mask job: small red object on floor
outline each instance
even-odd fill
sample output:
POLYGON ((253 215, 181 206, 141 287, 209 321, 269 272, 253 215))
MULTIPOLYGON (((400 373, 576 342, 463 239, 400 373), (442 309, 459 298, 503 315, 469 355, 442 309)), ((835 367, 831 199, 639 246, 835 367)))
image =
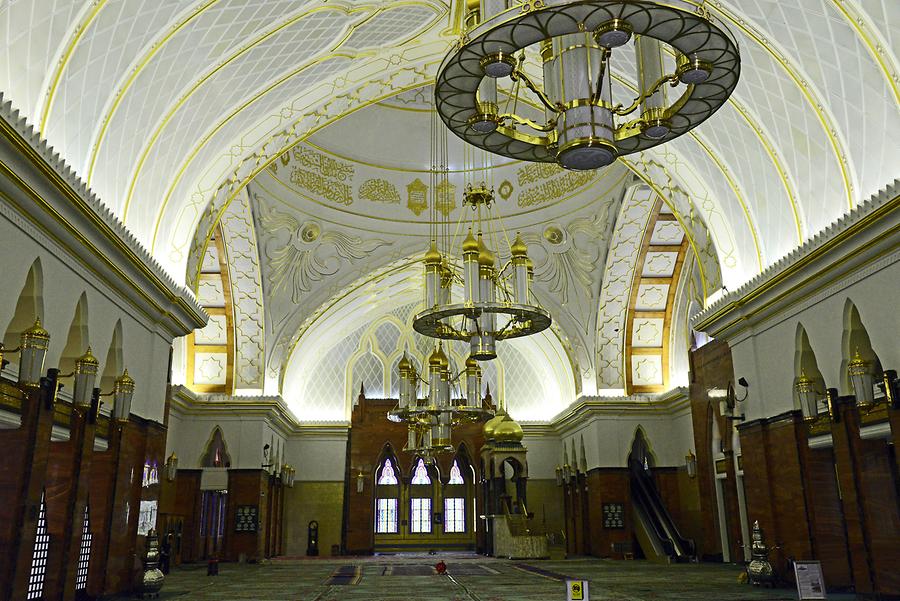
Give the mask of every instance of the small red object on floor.
POLYGON ((442 575, 446 573, 447 566, 446 565, 443 561, 439 561, 435 566, 435 568, 438 574, 442 575))

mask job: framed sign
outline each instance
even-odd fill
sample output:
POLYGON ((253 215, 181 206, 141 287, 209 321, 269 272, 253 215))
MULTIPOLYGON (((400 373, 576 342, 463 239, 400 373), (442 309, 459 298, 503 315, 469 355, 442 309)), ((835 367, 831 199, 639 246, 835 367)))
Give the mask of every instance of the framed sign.
POLYGON ((802 600, 822 600, 827 599, 824 581, 821 568, 820 561, 794 561, 794 569, 799 599, 802 600))
POLYGON ((235 532, 257 532, 258 510, 258 506, 254 505, 241 505, 236 507, 235 526, 235 532))
POLYGON ((590 601, 589 589, 589 585, 588 581, 582 580, 567 580, 566 583, 567 594, 566 601, 590 601))
POLYGON ((620 503, 602 503, 603 528, 607 529, 624 529, 624 504, 620 503))

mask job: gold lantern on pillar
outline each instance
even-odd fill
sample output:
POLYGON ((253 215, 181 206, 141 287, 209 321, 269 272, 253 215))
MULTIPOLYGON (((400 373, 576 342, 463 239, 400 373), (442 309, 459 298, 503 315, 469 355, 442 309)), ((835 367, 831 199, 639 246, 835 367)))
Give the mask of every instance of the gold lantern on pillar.
POLYGON ((857 346, 854 356, 848 364, 847 368, 849 377, 858 405, 865 407, 871 406, 874 402, 874 395, 875 377, 873 371, 873 362, 863 358, 857 346))
POLYGON ((135 388, 135 382, 129 374, 126 368, 123 374, 115 380, 113 393, 114 399, 113 416, 118 421, 128 421, 135 388))
POLYGON ((33 326, 24 331, 20 338, 20 346, 14 349, 5 349, 0 341, 0 370, 8 363, 4 356, 15 354, 20 354, 19 369, 19 377, 18 381, 21 386, 31 388, 36 388, 40 386, 40 380, 43 373, 43 366, 47 351, 49 347, 50 335, 42 326, 39 317, 33 326))
POLYGON ((90 407, 97 374, 99 370, 99 361, 93 356, 90 346, 87 351, 75 361, 73 402, 76 406, 83 407, 90 407))

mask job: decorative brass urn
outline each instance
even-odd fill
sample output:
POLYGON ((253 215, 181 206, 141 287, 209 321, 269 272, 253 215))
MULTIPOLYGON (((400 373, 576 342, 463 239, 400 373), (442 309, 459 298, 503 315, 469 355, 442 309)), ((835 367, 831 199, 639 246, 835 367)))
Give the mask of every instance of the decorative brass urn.
POLYGON ((157 533, 155 529, 151 529, 147 535, 144 553, 142 560, 144 570, 136 591, 142 600, 146 596, 154 597, 158 598, 160 590, 166 577, 159 568, 159 541, 157 533))
POLYGON ((757 519, 753 524, 752 539, 751 558, 747 570, 750 582, 756 587, 762 584, 770 587, 774 586, 775 576, 773 568, 771 564, 768 560, 769 550, 763 538, 763 532, 757 519))

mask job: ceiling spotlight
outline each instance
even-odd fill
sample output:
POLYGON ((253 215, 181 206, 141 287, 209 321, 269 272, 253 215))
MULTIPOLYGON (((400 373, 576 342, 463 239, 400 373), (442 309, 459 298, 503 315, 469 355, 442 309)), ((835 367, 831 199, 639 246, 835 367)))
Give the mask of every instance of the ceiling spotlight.
POLYGON ((594 34, 596 42, 601 46, 607 48, 614 48, 622 46, 628 42, 633 32, 633 28, 626 22, 620 19, 614 19, 604 23, 598 27, 594 34))
POLYGON ((493 103, 485 102, 478 102, 478 112, 471 116, 468 121, 469 126, 475 131, 482 134, 487 134, 495 131, 501 122, 497 105, 493 103))
POLYGON ((706 81, 709 77, 712 71, 712 65, 705 61, 700 60, 696 55, 690 58, 682 55, 679 58, 676 74, 682 83, 690 85, 697 85, 706 81))
POLYGON ((615 147, 610 144, 600 141, 579 141, 579 144, 563 147, 557 154, 557 160, 562 167, 572 170, 592 170, 607 166, 614 162, 617 155, 615 147))
POLYGON ((642 133, 648 137, 654 139, 661 139, 668 135, 671 130, 671 126, 667 120, 660 118, 655 118, 649 119, 642 125, 642 133))
POLYGON ((508 77, 513 72, 517 65, 517 61, 515 57, 507 53, 501 51, 487 55, 480 59, 479 63, 486 76, 493 78, 499 78, 508 77))

